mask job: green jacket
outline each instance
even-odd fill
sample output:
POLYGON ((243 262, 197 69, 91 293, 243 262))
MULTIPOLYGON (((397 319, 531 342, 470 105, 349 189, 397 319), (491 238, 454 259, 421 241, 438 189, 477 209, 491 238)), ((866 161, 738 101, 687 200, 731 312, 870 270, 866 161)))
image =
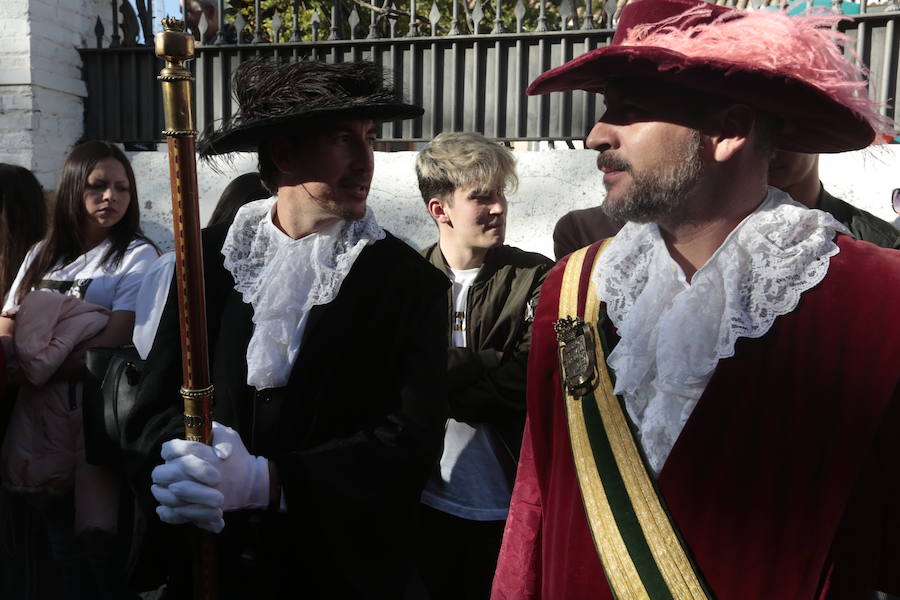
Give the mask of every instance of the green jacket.
MULTIPOLYGON (((480 271, 468 292, 466 316, 466 348, 450 348, 448 358, 449 413, 451 417, 463 422, 491 424, 503 439, 513 456, 518 457, 524 424, 527 357, 531 342, 531 323, 537 303, 540 285, 554 263, 545 256, 505 245, 490 250, 480 271)), ((422 251, 422 255, 446 275, 449 269, 439 248, 436 244, 422 251)), ((448 291, 449 307, 448 323, 452 323, 453 302, 452 291, 448 291)), ((451 339, 451 332, 448 325, 448 346, 451 339)))
POLYGON ((888 222, 833 196, 822 187, 816 208, 829 213, 846 226, 857 239, 870 242, 884 248, 900 249, 900 232, 888 222))

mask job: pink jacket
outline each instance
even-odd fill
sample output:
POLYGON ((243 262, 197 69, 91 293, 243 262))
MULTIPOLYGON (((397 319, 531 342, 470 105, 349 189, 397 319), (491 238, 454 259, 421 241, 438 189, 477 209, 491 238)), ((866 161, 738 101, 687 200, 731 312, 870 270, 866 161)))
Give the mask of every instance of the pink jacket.
MULTIPOLYGON (((25 295, 15 319, 14 347, 19 367, 27 382, 20 387, 0 454, 0 474, 5 488, 17 493, 35 494, 39 493, 62 494, 74 489, 76 497, 76 522, 85 522, 85 510, 79 520, 78 505, 83 504, 88 513, 116 511, 101 498, 111 485, 103 469, 85 463, 80 384, 67 381, 49 381, 51 377, 78 344, 99 334, 106 327, 110 312, 103 307, 55 292, 36 291, 25 295)), ((97 519, 88 516, 87 521, 97 525, 97 519)), ((108 521, 107 517, 97 514, 100 521, 108 521)))

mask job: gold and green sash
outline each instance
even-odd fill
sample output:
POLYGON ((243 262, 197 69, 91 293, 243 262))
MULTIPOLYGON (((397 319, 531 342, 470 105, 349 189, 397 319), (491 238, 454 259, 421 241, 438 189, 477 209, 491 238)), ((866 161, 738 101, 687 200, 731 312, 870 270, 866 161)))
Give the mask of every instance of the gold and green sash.
POLYGON ((601 324, 605 319, 590 275, 596 260, 609 240, 577 251, 570 256, 563 277, 556 328, 560 349, 561 375, 570 436, 579 484, 593 539, 614 596, 620 600, 708 599, 713 597, 669 515, 635 436, 622 401, 613 393, 613 383, 605 361, 605 338, 601 324))

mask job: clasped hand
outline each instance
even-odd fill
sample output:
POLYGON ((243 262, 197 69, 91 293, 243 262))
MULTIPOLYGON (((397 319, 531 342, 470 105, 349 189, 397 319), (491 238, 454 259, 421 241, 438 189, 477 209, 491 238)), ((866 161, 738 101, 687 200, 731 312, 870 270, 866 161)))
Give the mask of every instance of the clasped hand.
POLYGON ((250 455, 236 430, 213 421, 213 436, 212 445, 178 439, 171 440, 162 444, 161 455, 165 462, 153 470, 151 492, 160 504, 155 510, 162 521, 174 524, 192 523, 201 528, 218 534, 224 527, 223 511, 267 507, 269 498, 269 475, 267 458, 250 455))

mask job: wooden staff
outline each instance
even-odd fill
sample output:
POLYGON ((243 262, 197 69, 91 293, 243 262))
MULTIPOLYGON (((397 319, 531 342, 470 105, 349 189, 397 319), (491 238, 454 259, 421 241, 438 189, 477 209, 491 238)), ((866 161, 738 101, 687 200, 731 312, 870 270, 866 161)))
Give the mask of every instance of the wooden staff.
MULTIPOLYGON (((162 87, 165 123, 169 157, 180 330, 182 351, 183 384, 181 390, 184 406, 185 439, 210 444, 212 439, 210 409, 213 393, 209 369, 198 189, 196 171, 196 137, 191 106, 193 76, 183 63, 194 56, 194 38, 184 31, 184 22, 176 19, 163 19, 164 31, 155 36, 156 54, 167 62, 158 77, 162 87)), ((216 543, 214 534, 198 530, 193 564, 194 599, 211 600, 217 598, 216 543)))

